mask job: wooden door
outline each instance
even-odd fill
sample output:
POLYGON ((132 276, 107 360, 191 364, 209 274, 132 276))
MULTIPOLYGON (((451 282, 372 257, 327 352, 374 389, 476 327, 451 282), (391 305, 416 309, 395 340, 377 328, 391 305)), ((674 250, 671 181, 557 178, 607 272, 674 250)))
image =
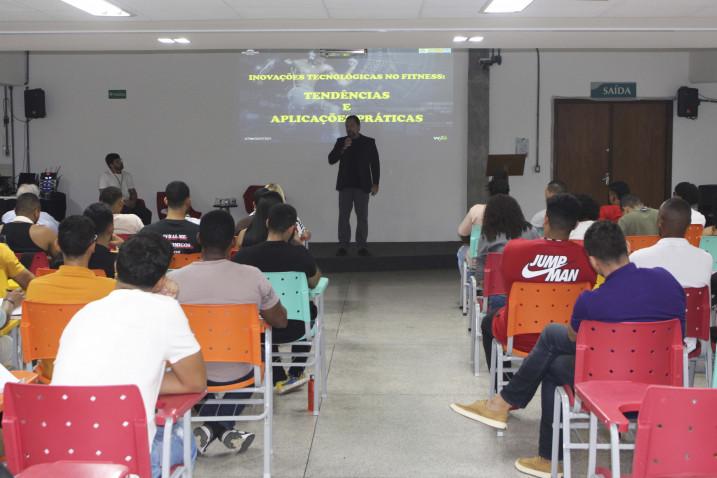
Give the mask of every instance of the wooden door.
POLYGON ((554 177, 565 182, 571 192, 588 194, 601 204, 607 201, 607 193, 603 179, 609 170, 610 128, 610 104, 585 101, 572 101, 556 100, 555 107, 554 140, 554 177))
POLYGON ((645 101, 643 102, 618 103, 612 104, 612 122, 611 126, 612 144, 612 160, 611 175, 614 180, 624 179, 629 185, 632 193, 641 198, 644 204, 657 209, 670 194, 671 173, 672 102, 658 101, 645 101))

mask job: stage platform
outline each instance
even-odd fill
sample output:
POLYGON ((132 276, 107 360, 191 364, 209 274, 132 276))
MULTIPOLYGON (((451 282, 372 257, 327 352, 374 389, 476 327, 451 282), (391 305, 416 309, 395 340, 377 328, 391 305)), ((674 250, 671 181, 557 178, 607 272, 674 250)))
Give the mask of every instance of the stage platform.
POLYGON ((356 247, 352 246, 349 250, 349 256, 337 257, 336 252, 339 247, 338 243, 311 243, 309 249, 323 272, 360 272, 457 268, 456 261, 456 252, 460 246, 461 242, 406 242, 370 243, 368 248, 372 256, 364 257, 358 256, 356 247))

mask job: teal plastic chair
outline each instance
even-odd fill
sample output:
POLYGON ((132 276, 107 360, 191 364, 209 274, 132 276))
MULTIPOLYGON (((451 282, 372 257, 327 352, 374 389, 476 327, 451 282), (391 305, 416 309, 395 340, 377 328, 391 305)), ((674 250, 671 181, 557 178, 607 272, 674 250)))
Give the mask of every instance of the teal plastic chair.
POLYGON ((713 265, 712 270, 717 272, 717 236, 702 236, 700 243, 700 248, 710 253, 713 259, 713 265))
POLYGON ((469 273, 472 269, 472 262, 477 253, 477 249, 481 233, 481 226, 477 225, 472 226, 468 251, 466 255, 466 259, 462 265, 461 263, 461 279, 460 298, 463 315, 467 314, 471 305, 470 303, 471 291, 471 284, 469 278, 469 273))
POLYGON ((477 248, 481 233, 481 225, 473 225, 472 227, 470 239, 469 253, 471 258, 475 257, 477 253, 477 248))
POLYGON ((315 289, 309 289, 306 274, 302 272, 273 272, 265 274, 286 310, 289 320, 298 320, 305 323, 305 336, 295 342, 281 345, 311 345, 311 351, 307 353, 277 352, 272 354, 274 366, 292 366, 290 360, 295 357, 307 357, 305 367, 313 367, 315 380, 314 393, 314 416, 319 414, 321 396, 327 396, 324 335, 323 330, 323 295, 329 283, 328 279, 322 277, 315 289), (309 301, 314 300, 317 306, 317 317, 312 329, 309 301))

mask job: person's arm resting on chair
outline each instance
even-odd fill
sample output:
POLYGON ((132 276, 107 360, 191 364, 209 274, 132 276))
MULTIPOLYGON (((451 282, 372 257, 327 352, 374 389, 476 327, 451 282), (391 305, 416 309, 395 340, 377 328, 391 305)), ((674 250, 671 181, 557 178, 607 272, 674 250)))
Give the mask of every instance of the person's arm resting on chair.
POLYGON ((204 391, 206 388, 206 372, 205 365, 201 351, 179 360, 175 364, 170 364, 171 370, 166 371, 162 383, 160 390, 160 394, 174 394, 197 393, 204 391))

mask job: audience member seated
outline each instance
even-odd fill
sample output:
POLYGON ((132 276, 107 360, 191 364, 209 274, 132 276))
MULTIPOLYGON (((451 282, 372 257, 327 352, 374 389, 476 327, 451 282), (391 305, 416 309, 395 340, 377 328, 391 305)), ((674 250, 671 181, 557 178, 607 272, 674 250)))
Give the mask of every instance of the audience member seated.
POLYGON ((136 214, 142 221, 146 225, 150 224, 152 213, 146 206, 143 200, 139 199, 134 183, 132 175, 124 169, 123 162, 118 153, 108 153, 105 158, 108 169, 100 176, 99 183, 99 188, 100 192, 109 187, 117 187, 121 190, 124 200, 122 213, 129 214, 136 214))
MULTIPOLYGON (((473 226, 480 226, 483 222, 484 213, 486 206, 485 204, 474 204, 470 209, 458 227, 458 234, 464 244, 458 249, 457 256, 459 268, 464 261, 468 250, 473 226)), ((509 195, 509 183, 507 173, 503 173, 493 177, 487 186, 489 197, 499 194, 509 195)))
MULTIPOLYGON (((264 272, 302 272, 306 274, 309 287, 313 288, 318 284, 321 273, 314 259, 306 248, 290 242, 296 231, 296 211, 291 205, 277 204, 270 209, 268 217, 268 237, 265 241, 250 247, 242 247, 232 261, 253 266, 264 272)), ((283 367, 273 367, 275 388, 280 395, 295 390, 308 381, 303 368, 300 364, 306 362, 306 357, 297 357, 292 360, 297 364, 289 369, 288 378, 283 367)), ((273 330, 272 340, 274 344, 290 343, 299 339, 305 335, 305 322, 290 319, 286 328, 273 330)), ((306 353, 310 351, 310 346, 298 345, 291 348, 293 353, 306 353)), ((316 315, 316 307, 310 303, 312 320, 316 315)), ((278 346, 274 346, 274 350, 278 352, 278 346)))
MULTIPOLYGON (((88 217, 75 215, 67 217, 60 223, 58 240, 64 262, 55 273, 36 278, 31 282, 27 290, 27 300, 35 302, 55 304, 85 304, 104 297, 115 289, 115 280, 97 276, 88 267, 90 259, 95 250, 95 225, 88 217)), ((43 375, 48 379, 52 377, 52 361, 45 361, 41 366, 43 375)))
MULTIPOLYGON (((56 233, 58 232, 59 222, 51 215, 41 210, 37 224, 40 225, 45 226, 51 229, 56 233)), ((18 187, 16 194, 16 198, 26 193, 30 193, 33 194, 39 198, 40 194, 40 191, 38 186, 34 184, 23 184, 18 187)), ((16 213, 14 209, 3 213, 1 221, 4 225, 14 221, 16 217, 16 213)))
POLYGON ((483 273, 486 258, 489 253, 502 252, 508 241, 519 238, 526 239, 536 239, 541 237, 540 233, 529 223, 525 219, 518 202, 510 196, 502 194, 498 194, 491 197, 486 205, 481 234, 478 244, 475 261, 475 276, 480 289, 482 289, 483 273))
MULTIPOLYGON (((286 311, 263 273, 255 267, 235 263, 229 260, 231 251, 235 245, 234 232, 235 225, 232 216, 226 211, 216 210, 203 215, 200 224, 199 241, 202 246, 202 260, 170 273, 168 277, 177 283, 179 290, 178 299, 180 303, 191 304, 255 304, 265 322, 273 328, 282 328, 287 326, 286 311)), ((253 433, 236 430, 234 422, 207 422, 194 430, 200 453, 204 453, 211 442, 218 438, 227 449, 243 452, 249 447, 255 437, 253 433)), ((207 363, 208 386, 222 386, 245 381, 253 377, 253 366, 243 363, 207 363)), ((245 405, 221 405, 222 415, 239 415, 245 405)), ((202 405, 197 412, 199 416, 216 416, 217 405, 202 405)), ((224 394, 224 399, 242 399, 251 397, 251 393, 229 392, 224 394)))
POLYGON ((29 267, 32 260, 32 253, 44 252, 50 256, 55 256, 59 254, 59 249, 57 243, 57 234, 48 227, 36 224, 40 215, 40 202, 39 197, 31 193, 24 193, 17 198, 15 210, 16 216, 14 221, 3 225, 0 231, 0 235, 4 236, 5 242, 15 253, 22 254, 28 253, 21 260, 25 266, 29 267))
POLYGON ((524 474, 541 478, 550 476, 554 393, 556 387, 573 384, 575 360, 575 339, 581 323, 586 320, 614 323, 627 322, 661 321, 679 318, 684 328, 685 298, 682 286, 663 268, 643 269, 629 263, 625 238, 618 226, 605 220, 592 225, 585 234, 585 246, 592 268, 607 279, 599 289, 583 293, 576 301, 570 325, 552 324, 543 330, 537 343, 508 384, 493 399, 477 401, 471 404, 452 404, 451 408, 459 414, 498 429, 506 429, 511 409, 525 408, 532 399, 540 385, 542 414, 540 424, 538 456, 518 459, 515 463, 516 468, 524 474))
POLYGON ((235 234, 239 235, 242 231, 248 228, 251 224, 253 220, 254 216, 256 212, 257 205, 262 196, 268 192, 271 192, 265 187, 259 188, 261 189, 256 189, 253 193, 253 211, 247 216, 237 221, 235 230, 235 234))
POLYGON ((111 210, 105 203, 100 202, 89 205, 82 214, 92 220, 95 226, 96 239, 94 252, 90 258, 88 268, 93 269, 104 270, 107 278, 115 278, 115 266, 117 254, 110 251, 110 243, 114 235, 114 228, 113 215, 111 210))
POLYGON ((579 221, 575 228, 571 231, 569 239, 572 240, 584 240, 584 235, 587 230, 594 222, 598 220, 599 214, 599 206, 595 200, 588 195, 582 194, 577 194, 576 197, 581 205, 579 221))
POLYGON ((678 197, 688 202, 691 208, 691 224, 695 224, 705 226, 706 224, 706 219, 704 215, 697 210, 700 199, 700 192, 697 186, 688 182, 680 182, 675 186, 673 196, 678 197))
MULTIPOLYGON (((545 190, 545 200, 546 200, 558 194, 563 194, 568 193, 568 189, 566 184, 562 181, 558 180, 551 180, 548 184, 545 190)), ((530 222, 533 226, 538 229, 542 229, 545 220, 546 210, 547 209, 543 209, 535 214, 532 218, 530 222)))
POLYGON ((280 195, 275 192, 268 191, 260 196, 252 221, 248 228, 240 232, 237 237, 237 241, 241 248, 248 247, 266 241, 268 235, 267 222, 270 209, 275 205, 284 203, 280 195))
MULTIPOLYGON (((580 204, 576 198, 569 194, 559 194, 548 199, 544 227, 544 238, 533 240, 516 239, 509 242, 503 251, 502 272, 507 292, 514 282, 567 283, 587 282, 591 284, 595 284, 596 276, 582 246, 569 241, 570 232, 574 229, 580 214, 580 204)), ((484 348, 487 363, 491 363, 492 341, 494 337, 503 344, 507 343, 507 308, 509 304, 497 310, 489 309, 481 324, 484 348)), ((527 334, 514 337, 514 348, 518 350, 529 351, 538 339, 536 334, 527 334)))
POLYGON ((6 244, 0 243, 0 298, 5 297, 9 288, 8 280, 11 279, 17 283, 23 290, 27 290, 29 284, 35 277, 18 259, 14 252, 6 244))
POLYGON ((626 182, 621 181, 617 181, 608 185, 608 200, 609 204, 600 207, 599 220, 608 220, 615 223, 622 217, 623 213, 621 203, 622 198, 630 193, 630 189, 626 182))
MULTIPOLYGON (((301 218, 297 216, 297 231, 296 236, 299 242, 303 245, 310 240, 312 236, 311 232, 304 224, 301 220, 301 218)), ((286 203, 286 196, 284 191, 282 187, 277 183, 270 183, 264 186, 269 191, 276 192, 281 196, 282 202, 286 203)))
POLYGON ((110 207, 113 214, 114 222, 114 234, 135 235, 145 226, 142 221, 136 214, 126 214, 122 213, 124 206, 124 201, 121 190, 117 187, 111 186, 101 190, 99 201, 110 207))
POLYGON ((175 254, 185 254, 199 252, 200 247, 197 241, 197 236, 199 232, 199 226, 193 222, 186 220, 187 212, 191 207, 191 200, 189 187, 183 181, 173 181, 167 185, 165 191, 168 210, 166 218, 143 228, 143 232, 152 232, 160 234, 172 244, 175 254))
POLYGON ((618 224, 622 230, 624 235, 631 236, 658 235, 658 229, 657 224, 658 210, 645 206, 640 199, 634 195, 627 195, 622 198, 621 202, 623 210, 623 216, 619 219, 618 224))
MULTIPOLYGON (((178 302, 174 299, 156 293, 164 288, 165 277, 172 254, 172 246, 157 234, 138 234, 126 242, 119 251, 117 263, 118 288, 108 296, 87 305, 74 316, 61 336, 57 357, 53 385, 76 385, 91 386, 133 384, 139 388, 146 412, 153 477, 160 477, 163 428, 155 426, 155 409, 159 394, 199 393, 206 389, 206 372, 199 345, 178 302)), ((183 444, 180 423, 173 428, 170 460, 173 465, 183 463, 183 444)), ((196 458, 196 450, 192 439, 192 459, 196 458)))

